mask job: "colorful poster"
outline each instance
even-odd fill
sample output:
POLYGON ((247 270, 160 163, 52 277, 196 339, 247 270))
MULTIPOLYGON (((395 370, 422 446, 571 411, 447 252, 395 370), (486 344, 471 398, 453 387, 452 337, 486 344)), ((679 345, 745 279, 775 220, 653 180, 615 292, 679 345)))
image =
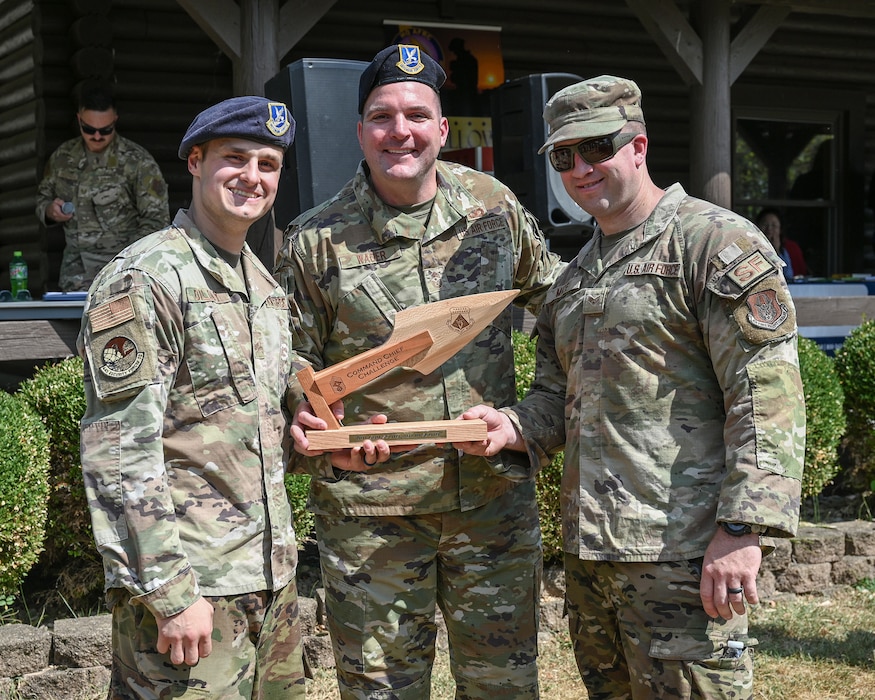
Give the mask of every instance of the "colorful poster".
POLYGON ((500 41, 500 27, 445 24, 422 24, 397 20, 385 20, 388 43, 415 44, 441 64, 447 75, 447 80, 441 92, 445 115, 462 116, 489 116, 489 99, 485 92, 504 83, 504 72, 500 41))

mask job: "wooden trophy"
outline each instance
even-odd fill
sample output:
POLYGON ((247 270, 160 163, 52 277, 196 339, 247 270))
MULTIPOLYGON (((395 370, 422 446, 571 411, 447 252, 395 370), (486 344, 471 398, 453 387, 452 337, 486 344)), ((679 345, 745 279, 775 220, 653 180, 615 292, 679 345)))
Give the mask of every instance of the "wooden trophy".
POLYGON ((308 367, 299 371, 296 375, 316 415, 327 423, 330 429, 306 431, 310 449, 319 450, 344 449, 359 445, 365 440, 384 440, 391 445, 473 441, 486 439, 486 423, 481 420, 448 420, 341 426, 329 408, 329 404, 341 399, 392 369, 403 366, 425 374, 432 372, 479 334, 518 295, 518 289, 477 294, 434 302, 398 311, 395 316, 393 332, 384 344, 317 372, 308 367))

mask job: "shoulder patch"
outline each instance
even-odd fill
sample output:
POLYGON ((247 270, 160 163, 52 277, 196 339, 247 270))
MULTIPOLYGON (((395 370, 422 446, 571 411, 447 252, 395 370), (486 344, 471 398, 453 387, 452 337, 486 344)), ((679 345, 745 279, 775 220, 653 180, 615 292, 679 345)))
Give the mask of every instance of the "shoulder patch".
POLYGON ((90 310, 88 316, 92 331, 96 333, 115 327, 130 320, 134 317, 133 307, 130 295, 125 296, 113 299, 90 310))
POLYGON ((746 304, 748 308, 748 321, 758 328, 773 331, 780 327, 783 322, 789 317, 789 312, 786 304, 779 301, 776 289, 766 289, 750 294, 746 299, 746 304))
POLYGON ((776 265, 769 260, 761 251, 757 250, 739 261, 726 271, 726 277, 731 280, 742 290, 748 289, 764 278, 778 269, 776 265))
POLYGON ((136 339, 125 335, 117 335, 106 341, 100 353, 98 371, 113 379, 122 379, 135 373, 143 363, 144 353, 138 348, 136 339))
POLYGON ((115 401, 130 396, 155 378, 157 370, 157 357, 154 340, 154 333, 147 329, 148 310, 142 291, 132 290, 123 296, 114 298, 88 311, 85 332, 85 347, 94 388, 99 398, 104 401, 115 401))
POLYGON ((774 277, 764 280, 734 302, 733 317, 743 335, 748 342, 758 345, 774 340, 791 336, 797 332, 795 310, 788 290, 774 277))

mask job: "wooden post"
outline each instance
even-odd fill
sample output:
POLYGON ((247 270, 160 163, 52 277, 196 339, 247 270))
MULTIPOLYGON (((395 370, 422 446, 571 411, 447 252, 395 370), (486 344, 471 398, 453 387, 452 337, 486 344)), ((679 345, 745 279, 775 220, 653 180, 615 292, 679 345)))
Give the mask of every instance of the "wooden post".
POLYGON ((703 61, 702 82, 691 87, 691 121, 690 164, 691 194, 727 208, 731 208, 731 169, 732 161, 731 142, 730 59, 730 0, 696 0, 692 8, 695 28, 702 40, 703 61))
POLYGON ((234 92, 238 95, 264 95, 264 84, 280 71, 280 57, 278 53, 278 40, 277 31, 280 15, 279 0, 240 0, 240 12, 241 54, 239 60, 234 60, 234 92))

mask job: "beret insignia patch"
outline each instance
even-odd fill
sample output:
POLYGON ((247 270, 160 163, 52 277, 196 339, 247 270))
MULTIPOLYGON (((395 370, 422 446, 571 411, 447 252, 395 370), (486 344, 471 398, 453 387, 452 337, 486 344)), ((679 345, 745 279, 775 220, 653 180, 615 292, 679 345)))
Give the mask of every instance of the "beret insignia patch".
POLYGON ((287 107, 284 103, 276 102, 269 102, 268 106, 270 114, 270 118, 266 123, 268 130, 276 136, 283 136, 289 129, 291 124, 288 113, 287 107))
POLYGON ((414 45, 399 45, 399 62, 395 65, 402 71, 410 75, 415 75, 421 72, 425 68, 425 64, 421 61, 420 48, 414 45))

